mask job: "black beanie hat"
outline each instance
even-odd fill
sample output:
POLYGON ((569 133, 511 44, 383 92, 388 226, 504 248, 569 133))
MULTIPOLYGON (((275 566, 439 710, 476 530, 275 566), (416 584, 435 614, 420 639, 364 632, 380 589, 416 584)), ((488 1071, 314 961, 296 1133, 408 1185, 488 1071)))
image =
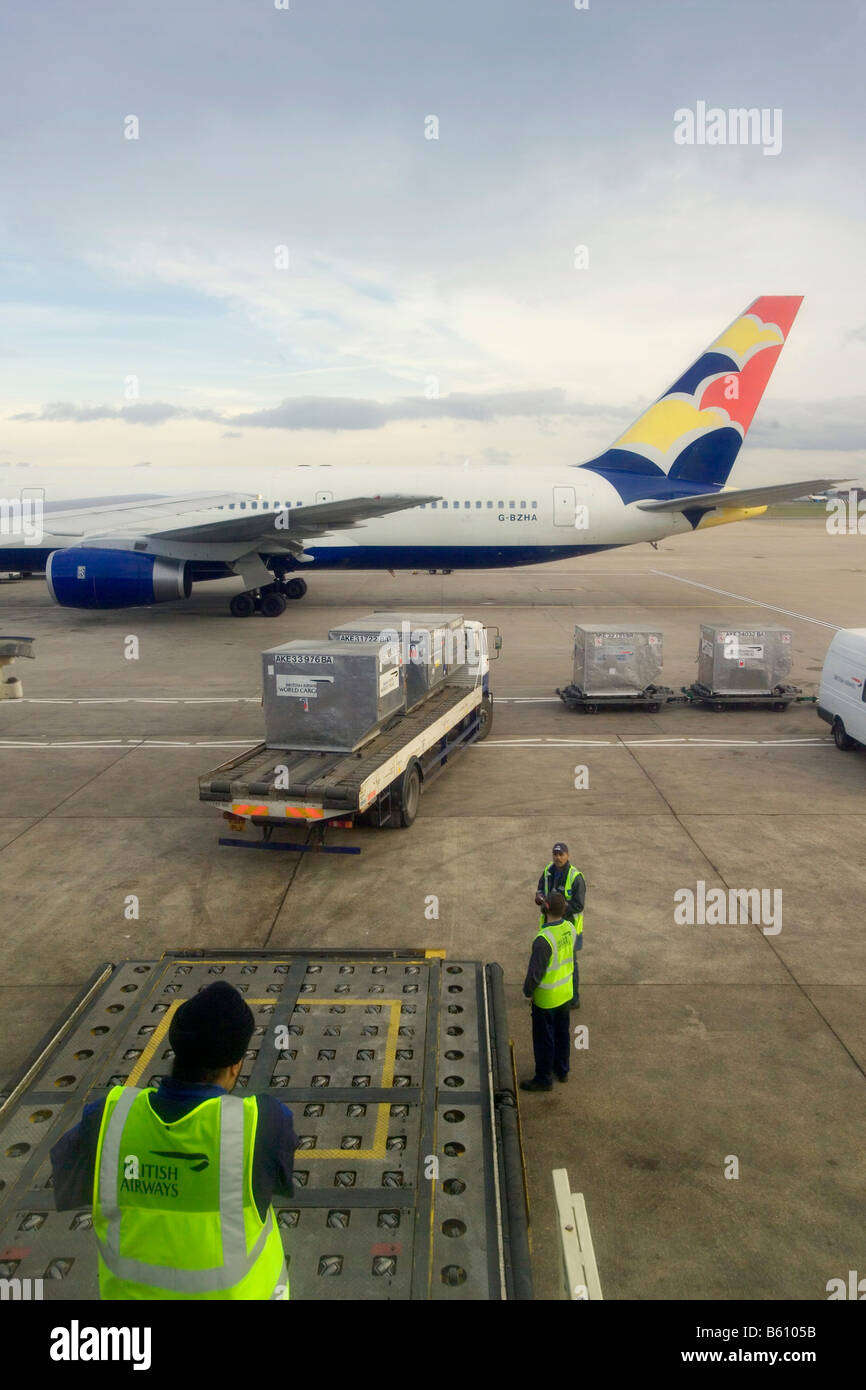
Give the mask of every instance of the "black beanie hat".
POLYGON ((216 981, 181 1005, 174 1014, 169 1030, 169 1041, 177 1059, 184 1066, 200 1066, 207 1069, 224 1068, 240 1061, 244 1056, 255 1027, 253 1013, 236 988, 224 981, 216 981))

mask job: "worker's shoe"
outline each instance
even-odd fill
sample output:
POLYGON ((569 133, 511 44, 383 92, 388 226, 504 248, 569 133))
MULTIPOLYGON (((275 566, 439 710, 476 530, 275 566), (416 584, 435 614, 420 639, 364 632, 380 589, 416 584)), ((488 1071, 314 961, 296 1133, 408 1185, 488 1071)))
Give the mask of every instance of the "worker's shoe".
POLYGON ((568 1073, 561 1073, 555 1070, 554 1074, 558 1082, 565 1084, 568 1080, 568 1073))
POLYGON ((546 1092, 552 1090, 552 1082, 543 1082, 534 1077, 520 1082, 520 1089, 525 1091, 536 1092, 546 1092))
POLYGON ((569 1009, 580 1009, 580 1003, 579 999, 572 998, 569 1004, 569 1009))

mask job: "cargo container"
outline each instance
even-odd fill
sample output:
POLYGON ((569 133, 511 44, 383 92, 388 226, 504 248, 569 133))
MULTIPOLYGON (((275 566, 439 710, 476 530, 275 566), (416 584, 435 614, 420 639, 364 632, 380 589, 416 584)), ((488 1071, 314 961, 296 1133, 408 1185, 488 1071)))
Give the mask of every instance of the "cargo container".
POLYGON ((726 625, 701 624, 698 652, 698 674, 696 687, 714 695, 768 695, 783 689, 792 664, 792 630, 780 627, 750 628, 736 629, 726 625))
POLYGON ((392 643, 378 642, 356 646, 334 641, 294 641, 269 649, 262 654, 265 739, 267 747, 352 753, 376 735, 389 718, 406 710, 405 671, 392 643))
POLYGON ((640 626, 618 629, 609 625, 588 624, 575 627, 573 685, 586 696, 637 695, 658 682, 662 666, 663 634, 654 627, 640 626))
POLYGON ((411 709, 426 698, 453 673, 472 662, 472 637, 474 629, 465 625, 462 614, 454 614, 381 612, 351 620, 328 631, 330 640, 353 644, 391 641, 395 655, 404 667, 407 709, 411 709))

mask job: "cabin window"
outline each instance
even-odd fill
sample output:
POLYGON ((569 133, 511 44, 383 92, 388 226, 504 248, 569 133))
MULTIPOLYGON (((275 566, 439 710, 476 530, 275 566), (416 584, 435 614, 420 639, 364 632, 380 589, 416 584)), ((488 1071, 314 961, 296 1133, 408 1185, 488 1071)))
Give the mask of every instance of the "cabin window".
POLYGON ((515 501, 511 500, 508 505, 511 510, 515 509, 516 505, 515 501))
POLYGON ((527 504, 525 500, 521 500, 520 505, 520 510, 525 511, 527 506, 527 504))
POLYGON ((464 509, 468 509, 471 508, 471 502, 467 500, 468 501, 464 501, 464 509))
POLYGON ((486 505, 487 509, 492 509, 493 505, 493 504, 492 500, 487 500, 486 505))
POLYGON ((476 501, 475 504, 475 508, 477 509, 481 509, 482 505, 482 501, 476 501))

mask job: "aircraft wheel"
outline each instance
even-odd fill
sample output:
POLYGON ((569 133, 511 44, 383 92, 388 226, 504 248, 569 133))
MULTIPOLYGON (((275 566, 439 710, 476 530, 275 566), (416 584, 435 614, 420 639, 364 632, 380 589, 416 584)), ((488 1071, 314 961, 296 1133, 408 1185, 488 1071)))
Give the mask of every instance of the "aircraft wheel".
POLYGON ((246 591, 234 596, 231 600, 229 605, 230 613, 236 617, 247 617, 253 614, 255 610, 255 600, 253 596, 250 592, 246 591))
POLYGON ((303 597, 307 591, 307 585, 306 580, 296 577, 282 583, 282 593, 290 600, 297 600, 303 597))
POLYGON ((270 590, 262 594, 260 602, 260 611, 264 617, 273 618, 277 617, 284 613, 287 606, 286 596, 277 590, 270 590))

